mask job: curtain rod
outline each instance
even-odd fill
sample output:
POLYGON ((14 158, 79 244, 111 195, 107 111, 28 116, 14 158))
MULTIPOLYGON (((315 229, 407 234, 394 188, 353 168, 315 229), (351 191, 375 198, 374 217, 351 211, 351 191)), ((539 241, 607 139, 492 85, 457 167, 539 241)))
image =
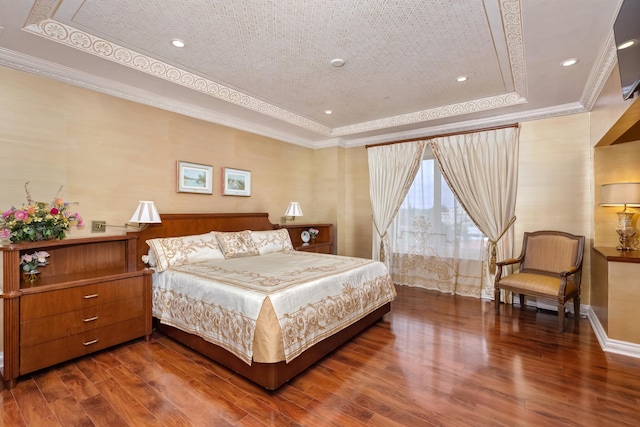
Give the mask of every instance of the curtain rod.
POLYGON ((455 132, 449 133, 409 139, 373 144, 364 145, 366 149, 373 147, 409 142, 425 140, 466 134, 487 131, 495 130, 514 127, 517 128, 519 127, 519 123, 515 123, 513 124, 504 125, 472 130, 455 132))

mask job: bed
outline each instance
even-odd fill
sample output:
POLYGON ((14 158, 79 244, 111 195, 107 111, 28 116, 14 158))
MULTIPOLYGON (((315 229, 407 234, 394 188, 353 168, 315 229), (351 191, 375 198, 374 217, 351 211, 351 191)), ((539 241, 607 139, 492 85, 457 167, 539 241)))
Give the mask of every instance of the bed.
MULTIPOLYGON (((390 309, 390 303, 395 297, 395 290, 384 265, 370 260, 294 251, 289 246, 280 251, 272 248, 288 244, 273 241, 272 236, 287 232, 270 222, 267 213, 235 213, 231 214, 163 214, 161 224, 152 224, 138 234, 137 253, 138 267, 145 268, 148 254, 161 254, 151 262, 156 270, 153 276, 153 301, 154 327, 164 334, 205 355, 266 389, 274 390, 383 317, 390 309), (203 259, 193 258, 186 262, 167 263, 163 251, 167 241, 188 239, 187 235, 208 242, 212 231, 217 231, 216 237, 224 257, 211 257, 208 251, 203 259), (239 247, 237 239, 248 238, 245 230, 252 230, 252 240, 264 237, 271 240, 258 244, 259 253, 246 256, 239 247), (205 298, 210 291, 211 281, 216 282, 215 287, 230 291, 221 296, 219 289, 210 303, 196 300, 196 296, 205 298)), ((178 259, 175 248, 168 248, 169 259, 178 259)))

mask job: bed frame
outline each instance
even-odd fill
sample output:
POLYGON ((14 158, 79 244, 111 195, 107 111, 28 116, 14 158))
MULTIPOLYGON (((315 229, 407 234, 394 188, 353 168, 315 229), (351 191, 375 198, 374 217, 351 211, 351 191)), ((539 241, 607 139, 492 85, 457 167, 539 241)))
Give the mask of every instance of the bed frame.
MULTIPOLYGON (((250 380, 269 390, 275 390, 295 376, 382 318, 390 309, 389 302, 373 312, 339 332, 317 343, 290 362, 264 363, 254 362, 249 366, 230 352, 199 337, 170 326, 164 325, 154 318, 154 327, 164 334, 205 355, 250 380)), ((138 267, 145 268, 140 258, 149 251, 145 240, 161 237, 173 237, 217 231, 267 230, 281 228, 269 222, 268 213, 226 213, 204 214, 161 214, 161 224, 150 224, 148 228, 138 233, 137 253, 138 267)))

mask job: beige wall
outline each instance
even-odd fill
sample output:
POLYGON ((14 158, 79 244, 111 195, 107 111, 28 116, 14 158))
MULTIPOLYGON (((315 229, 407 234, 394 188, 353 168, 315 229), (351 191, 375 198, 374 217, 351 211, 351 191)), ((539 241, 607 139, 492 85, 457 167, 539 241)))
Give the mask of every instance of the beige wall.
POLYGON ((591 148, 589 136, 589 115, 585 113, 529 122, 521 123, 520 140, 518 194, 516 209, 517 220, 515 224, 515 256, 519 255, 522 244, 522 236, 525 231, 548 230, 558 230, 586 236, 586 249, 584 255, 582 285, 582 303, 589 304, 590 277, 590 253, 592 210, 592 171, 591 148))
MULTIPOLYGON (((335 222, 337 198, 318 200, 317 192, 334 192, 337 182, 334 173, 336 166, 335 153, 325 157, 325 153, 221 126, 6 68, 0 68, 0 179, 2 183, 0 209, 25 203, 24 182, 30 181, 34 199, 48 201, 53 198, 59 186, 64 185, 63 195, 66 200, 79 202, 78 210, 88 223, 92 220, 105 220, 110 224, 123 224, 129 219, 139 200, 154 200, 161 213, 194 212, 269 212, 271 222, 278 223, 290 200, 299 201, 305 213, 304 222, 335 222), (214 167, 214 195, 176 193, 176 164, 178 160, 207 164, 214 167), (221 166, 244 169, 252 171, 252 197, 221 196, 221 166), (331 166, 327 170, 316 167, 321 162, 331 166), (316 172, 323 179, 316 189, 316 172)), ((82 231, 73 231, 71 237, 91 234, 88 227, 82 231)), ((112 228, 109 233, 121 233, 121 229, 112 228)))

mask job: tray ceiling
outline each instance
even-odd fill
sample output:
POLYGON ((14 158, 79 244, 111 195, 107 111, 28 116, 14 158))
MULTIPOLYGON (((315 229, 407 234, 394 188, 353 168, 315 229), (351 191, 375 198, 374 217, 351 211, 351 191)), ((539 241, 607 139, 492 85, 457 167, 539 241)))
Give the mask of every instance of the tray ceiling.
POLYGON ((306 146, 354 145, 579 112, 589 110, 616 61, 611 29, 620 1, 602 0, 527 1, 509 0, 352 0, 207 1, 185 0, 134 2, 123 0, 46 0, 28 1, 0 0, 0 63, 148 104, 306 146), (577 65, 565 69, 559 62, 571 57, 580 58, 577 65), (171 39, 184 40, 185 48, 172 47, 171 39), (338 57, 346 62, 339 68, 329 63, 338 57), (468 78, 463 82, 455 81, 460 75, 468 78))

